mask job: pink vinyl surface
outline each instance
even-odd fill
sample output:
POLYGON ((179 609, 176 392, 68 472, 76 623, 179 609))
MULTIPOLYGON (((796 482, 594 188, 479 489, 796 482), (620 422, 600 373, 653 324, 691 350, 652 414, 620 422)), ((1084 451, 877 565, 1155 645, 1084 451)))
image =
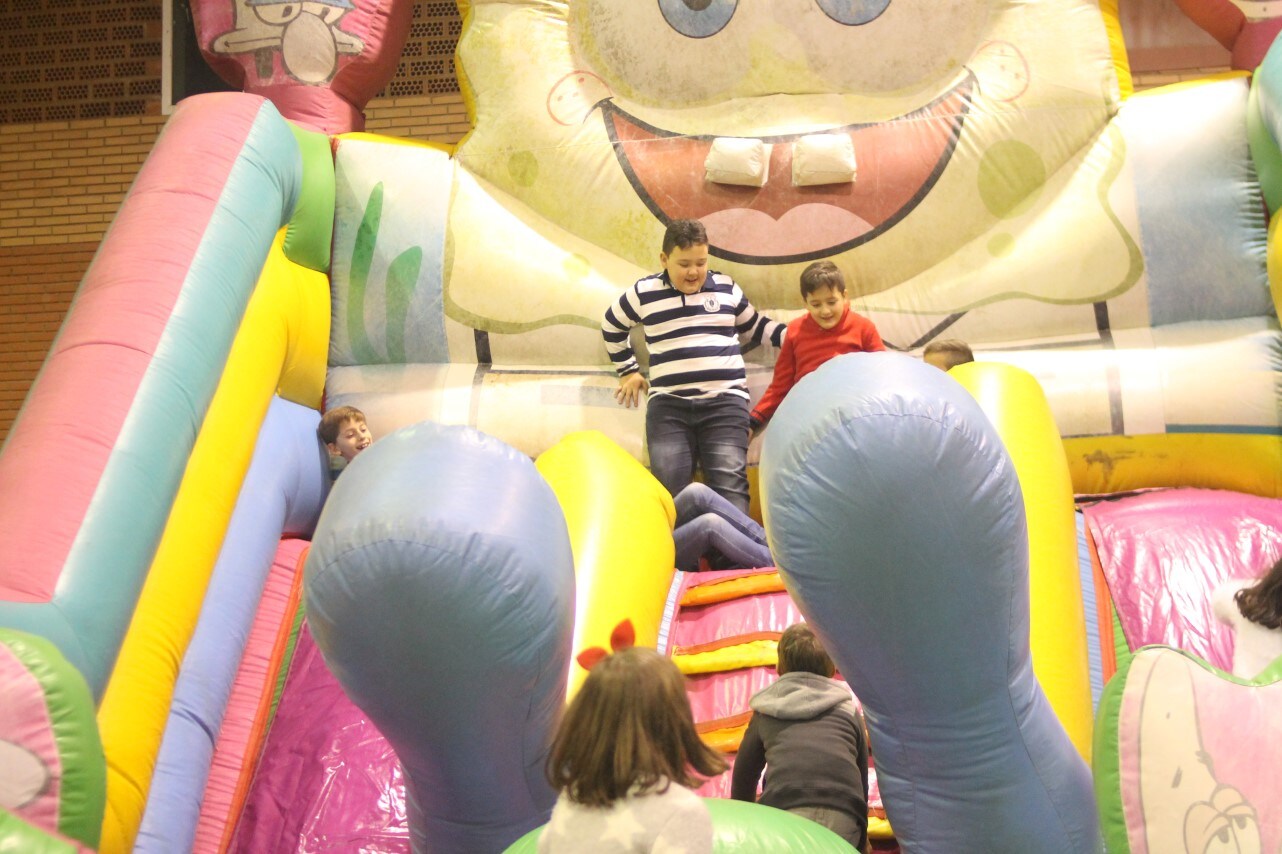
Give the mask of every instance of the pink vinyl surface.
POLYGON ((1127 642, 1132 650, 1149 644, 1164 644, 1188 651, 1227 671, 1232 667, 1233 640, 1230 628, 1214 620, 1210 594, 1227 579, 1257 577, 1282 554, 1282 500, 1222 491, 1198 489, 1175 489, 1148 492, 1085 506, 1084 511, 1127 642))
POLYGON ((702 606, 679 608, 672 632, 673 649, 712 642, 760 631, 781 632, 790 624, 801 621, 800 614, 787 592, 763 594, 702 606))
POLYGON ((309 543, 303 540, 288 539, 281 542, 267 580, 223 719, 224 724, 219 730, 193 845, 196 854, 219 851, 238 784, 246 772, 246 765, 256 759, 250 741, 258 724, 260 699, 274 689, 276 673, 270 670, 277 633, 292 603, 292 588, 295 575, 303 571, 298 559, 309 543))
POLYGON ((348 698, 324 662, 304 622, 284 692, 230 851, 248 854, 271 851, 376 851, 394 854, 410 851, 403 776, 395 753, 378 730, 348 698))

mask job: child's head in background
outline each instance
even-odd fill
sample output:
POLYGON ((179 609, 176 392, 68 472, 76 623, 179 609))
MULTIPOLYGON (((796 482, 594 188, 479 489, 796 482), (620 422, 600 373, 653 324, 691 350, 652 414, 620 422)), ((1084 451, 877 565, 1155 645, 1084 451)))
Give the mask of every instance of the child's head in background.
POLYGON ((554 788, 579 805, 607 807, 630 793, 665 790, 669 781, 691 788, 700 782, 691 771, 709 777, 725 769, 725 762, 717 752, 703 743, 696 731, 683 676, 671 660, 646 647, 628 647, 603 658, 592 669, 564 715, 548 757, 547 775, 554 788))
POLYGON ((798 623, 787 627, 782 634, 777 647, 778 660, 777 671, 781 675, 792 672, 808 672, 831 678, 836 671, 834 663, 811 628, 806 623, 798 623))
POLYGON ((1277 630, 1282 628, 1282 560, 1279 560, 1254 584, 1237 592, 1234 597, 1240 611, 1244 617, 1266 628, 1277 630))
POLYGON ((825 330, 834 328, 840 321, 849 303, 844 277, 839 268, 831 261, 822 260, 814 262, 805 268, 800 277, 800 290, 806 309, 810 316, 820 328, 825 330))
POLYGON ((353 406, 341 406, 325 412, 318 428, 318 434, 332 456, 340 456, 348 463, 372 443, 373 437, 367 425, 364 413, 353 406))
POLYGON ((932 342, 926 346, 923 352, 923 361, 946 372, 957 365, 975 361, 972 349, 967 343, 958 339, 941 339, 932 342))

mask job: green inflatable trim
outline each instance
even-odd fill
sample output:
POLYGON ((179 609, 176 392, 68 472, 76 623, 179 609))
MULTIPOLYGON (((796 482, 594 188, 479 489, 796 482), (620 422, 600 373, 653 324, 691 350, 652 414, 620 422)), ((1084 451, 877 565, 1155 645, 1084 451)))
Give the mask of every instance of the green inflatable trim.
POLYGON ((1259 94, 1260 76, 1252 77, 1246 113, 1248 145, 1257 173, 1263 195, 1270 214, 1275 214, 1282 203, 1282 152, 1260 113, 1259 94))
MULTIPOLYGON (((714 835, 713 850, 717 854, 776 854, 780 852, 806 852, 810 854, 851 854, 857 850, 833 832, 805 818, 764 805, 724 799, 704 798, 712 818, 714 835)), ((524 835, 505 850, 505 854, 534 854, 543 828, 539 827, 524 835)))
POLYGON ((1123 669, 1128 666, 1133 654, 1127 640, 1115 607, 1110 602, 1110 615, 1113 627, 1114 646, 1113 650, 1114 656, 1115 672, 1123 669))
POLYGON ((1095 719, 1092 749, 1093 784, 1105 849, 1110 854, 1129 854, 1130 850, 1122 804, 1120 780, 1120 753, 1118 735, 1121 703, 1127 676, 1134 657, 1128 654, 1124 661, 1119 659, 1117 671, 1102 692, 1095 719))
POLYGON ((55 838, 43 830, 0 807, 0 854, 68 854, 75 854, 79 849, 67 841, 55 838))
POLYGON ((284 251, 287 258, 297 264, 324 273, 329 272, 335 212, 335 171, 329 136, 324 134, 305 130, 291 123, 290 128, 298 142, 302 161, 302 183, 293 215, 287 225, 284 243, 284 251))
MULTIPOLYGON (((67 660, 52 642, 31 634, 11 629, 0 628, 0 643, 9 648, 41 686, 52 727, 61 767, 61 790, 58 833, 96 849, 99 843, 106 799, 105 762, 92 695, 84 678, 67 660)), ((0 852, 5 851, 5 833, 0 831, 0 852)))

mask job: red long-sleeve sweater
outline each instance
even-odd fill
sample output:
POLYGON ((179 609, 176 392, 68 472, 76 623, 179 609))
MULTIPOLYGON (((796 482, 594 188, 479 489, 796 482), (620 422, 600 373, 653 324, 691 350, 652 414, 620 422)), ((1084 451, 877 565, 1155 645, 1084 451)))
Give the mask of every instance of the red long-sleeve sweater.
POLYGON ((852 311, 847 304, 838 324, 831 329, 822 329, 808 313, 789 323, 787 333, 776 363, 771 383, 751 413, 751 419, 754 426, 766 423, 795 383, 834 356, 854 352, 883 351, 885 347, 875 326, 869 319, 852 311))

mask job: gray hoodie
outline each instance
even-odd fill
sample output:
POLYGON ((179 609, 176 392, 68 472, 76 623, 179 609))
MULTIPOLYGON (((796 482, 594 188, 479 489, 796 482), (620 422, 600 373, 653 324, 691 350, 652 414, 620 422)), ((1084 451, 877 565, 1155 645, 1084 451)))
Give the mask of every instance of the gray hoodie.
POLYGON ((733 768, 731 796, 737 800, 754 801, 763 767, 767 771, 759 802, 776 808, 827 807, 852 815, 865 828, 867 819, 867 745, 862 724, 857 718, 849 690, 835 680, 809 672, 790 672, 751 698, 750 705, 754 713, 741 743, 733 768))

